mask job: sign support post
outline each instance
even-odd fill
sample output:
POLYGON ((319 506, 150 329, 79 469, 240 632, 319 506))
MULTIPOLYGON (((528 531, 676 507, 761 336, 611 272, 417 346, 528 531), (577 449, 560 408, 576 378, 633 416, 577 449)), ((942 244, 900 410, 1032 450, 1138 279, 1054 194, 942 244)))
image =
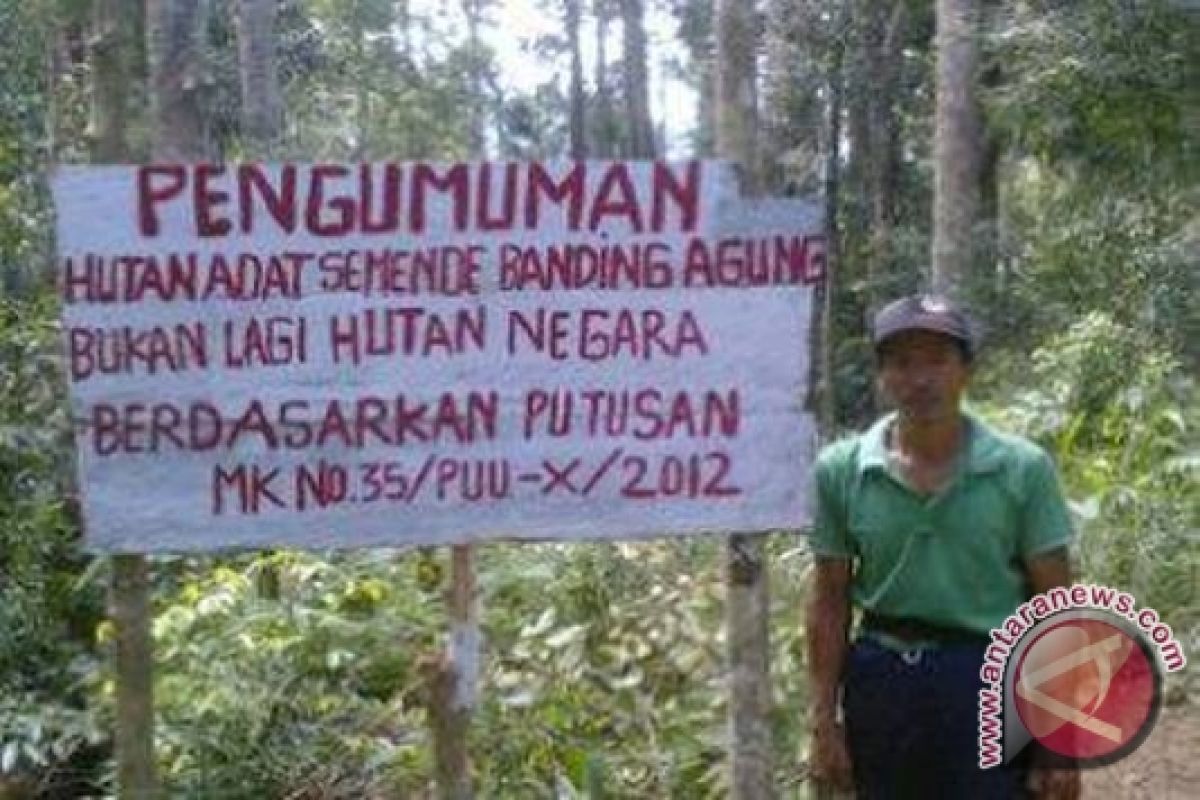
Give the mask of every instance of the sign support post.
MULTIPOLYGON (((815 449, 815 425, 803 405, 812 366, 806 348, 814 316, 814 287, 826 277, 820 206, 801 200, 744 195, 730 163, 697 160, 684 162, 616 161, 225 165, 165 162, 139 166, 63 167, 55 175, 63 319, 88 547, 120 556, 113 601, 121 663, 141 663, 145 675, 123 665, 121 681, 139 700, 122 700, 124 753, 150 752, 152 714, 146 562, 140 552, 451 546, 450 637, 431 683, 440 775, 449 797, 469 798, 472 785, 464 740, 477 695, 480 634, 472 546, 487 540, 613 540, 800 528, 808 514, 807 465, 815 449)), ((764 587, 758 542, 739 538, 730 549, 730 587, 764 587)), ((766 687, 749 661, 735 678, 753 707, 766 687)), ((753 601, 730 627, 732 639, 766 624, 753 601)), ((747 766, 768 763, 751 747, 747 766)))
POLYGON ((118 554, 111 559, 112 577, 109 615, 115 627, 114 663, 116 700, 115 738, 118 796, 123 800, 151 800, 160 796, 154 754, 153 647, 150 627, 152 612, 149 597, 149 567, 144 555, 118 554))
MULTIPOLYGON (((730 795, 735 800, 768 800, 775 797, 770 716, 771 709, 768 566, 766 562, 766 533, 734 533, 728 538, 725 551, 726 617, 725 629, 729 674, 730 795)), ((744 190, 753 197, 761 194, 763 172, 758 143, 758 116, 755 85, 756 26, 753 5, 735 0, 715 0, 717 69, 717 96, 716 145, 718 154, 741 164, 744 190)), ((809 345, 807 337, 792 343, 796 348, 809 345)))

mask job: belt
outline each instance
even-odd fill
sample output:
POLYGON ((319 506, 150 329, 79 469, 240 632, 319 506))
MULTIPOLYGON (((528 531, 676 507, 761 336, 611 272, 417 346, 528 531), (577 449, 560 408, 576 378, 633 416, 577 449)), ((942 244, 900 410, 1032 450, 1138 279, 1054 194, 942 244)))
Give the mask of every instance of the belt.
POLYGON ((985 634, 959 627, 939 624, 911 617, 893 616, 865 610, 862 617, 862 627, 865 632, 874 632, 884 634, 906 642, 932 642, 945 645, 986 645, 990 638, 985 634))

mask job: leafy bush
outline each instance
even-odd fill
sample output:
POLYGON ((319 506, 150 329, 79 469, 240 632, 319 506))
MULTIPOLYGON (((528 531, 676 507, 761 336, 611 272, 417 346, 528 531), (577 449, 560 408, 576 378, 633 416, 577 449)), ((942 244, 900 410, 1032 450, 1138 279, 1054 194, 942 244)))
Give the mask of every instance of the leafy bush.
POLYGON ((64 477, 70 469, 69 428, 62 377, 55 356, 57 325, 52 322, 53 305, 46 301, 0 301, 0 776, 37 773, 36 784, 45 789, 89 782, 75 758, 90 762, 108 738, 86 697, 97 665, 90 638, 101 611, 99 593, 87 570, 88 561, 78 552, 78 525, 64 489, 64 477))
POLYGON ((204 562, 193 564, 155 620, 159 672, 156 703, 160 713, 159 754, 170 796, 240 798, 361 798, 407 796, 428 773, 416 659, 430 648, 439 626, 434 604, 424 600, 407 563, 380 552, 325 561, 310 554, 282 553, 205 568, 204 562), (264 596, 258 576, 269 568, 278 593, 264 596))
MULTIPOLYGON (((332 557, 285 553, 204 568, 202 564, 159 564, 159 571, 184 571, 156 618, 160 761, 171 796, 249 798, 413 796, 429 789, 430 763, 422 663, 441 648, 446 624, 439 596, 444 573, 439 556, 428 551, 397 556, 386 553, 332 557), (259 576, 268 567, 276 575, 278 594, 264 597, 259 576)), ((479 796, 493 798, 560 797, 724 797, 727 737, 719 539, 619 544, 497 545, 482 548, 479 571, 485 641, 480 703, 471 734, 479 796)), ((773 540, 775 575, 774 613, 777 685, 775 731, 780 781, 795 780, 803 730, 799 610, 808 563, 792 538, 773 540)))
POLYGON ((1197 446, 1200 417, 1195 378, 1143 333, 1116 323, 1110 316, 1097 312, 1084 317, 1032 353, 1025 389, 992 410, 1011 427, 1039 441, 1055 453, 1081 531, 1080 558, 1085 578, 1130 590, 1141 604, 1154 607, 1182 638, 1200 636, 1200 484, 1200 451, 1197 446))

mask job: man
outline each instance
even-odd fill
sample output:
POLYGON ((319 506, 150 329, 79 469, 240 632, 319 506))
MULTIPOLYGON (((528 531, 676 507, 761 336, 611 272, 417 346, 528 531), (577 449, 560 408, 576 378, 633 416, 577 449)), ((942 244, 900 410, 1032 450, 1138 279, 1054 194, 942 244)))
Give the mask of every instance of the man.
POLYGON ((997 432, 960 409, 977 347, 967 316, 943 298, 926 295, 898 299, 875 315, 872 333, 881 391, 896 409, 863 434, 827 447, 816 461, 816 519, 811 540, 816 559, 815 584, 807 618, 814 778, 825 786, 856 789, 858 798, 959 798, 1078 797, 1079 783, 1076 770, 1029 770, 1021 764, 980 770, 977 751, 979 673, 988 636, 1028 596, 1069 583, 1069 519, 1050 458, 1032 443, 997 432), (852 646, 848 640, 852 604, 863 610, 859 634, 852 646))

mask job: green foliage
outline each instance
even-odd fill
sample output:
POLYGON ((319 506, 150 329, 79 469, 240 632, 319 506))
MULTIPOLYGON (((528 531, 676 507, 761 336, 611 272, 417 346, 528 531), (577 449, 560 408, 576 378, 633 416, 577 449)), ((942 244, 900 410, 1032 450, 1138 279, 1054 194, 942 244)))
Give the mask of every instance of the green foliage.
POLYGON ((1133 3, 1104 0, 1090 3, 1032 4, 1001 18, 993 38, 993 59, 1002 78, 988 98, 994 133, 1004 141, 1009 165, 1006 209, 1012 226, 1003 229, 1000 266, 992 276, 988 321, 999 335, 1030 345, 1097 306, 1109 309, 1122 324, 1151 331, 1186 361, 1200 356, 1195 331, 1200 330, 1200 311, 1193 299, 1200 284, 1195 265, 1200 248, 1200 230, 1196 225, 1200 171, 1195 132, 1200 119, 1200 20, 1182 4, 1157 1, 1133 3))
MULTIPOLYGON (((447 624, 440 599, 445 571, 436 553, 426 551, 399 556, 386 553, 320 558, 290 552, 203 569, 204 562, 158 564, 159 573, 180 572, 156 617, 160 762, 172 796, 241 798, 410 796, 426 788, 431 771, 423 664, 440 652, 447 624), (258 579, 268 567, 278 579, 278 595, 264 598, 258 579)), ((724 797, 726 717, 718 542, 709 540, 611 545, 501 545, 484 548, 480 570, 485 648, 481 702, 472 733, 479 795, 490 798, 561 797, 724 797)), ((780 577, 774 604, 779 712, 775 721, 781 781, 792 778, 803 738, 799 704, 803 692, 798 611, 808 561, 782 539, 773 544, 780 577)))
POLYGON ((65 498, 63 479, 70 468, 69 428, 62 377, 54 353, 58 327, 53 321, 55 306, 47 301, 0 301, 0 776, 37 770, 46 786, 66 779, 67 764, 74 755, 101 744, 106 738, 86 697, 96 666, 90 635, 100 615, 100 600, 94 583, 87 579, 86 561, 77 550, 78 528, 71 505, 65 498))
POLYGON ((1006 404, 995 411, 1008 426, 1038 440, 1055 452, 1080 530, 1080 557, 1085 578, 1132 591, 1141 604, 1155 608, 1180 634, 1200 634, 1200 468, 1200 408, 1194 376, 1185 373, 1171 355, 1144 333, 1115 323, 1110 316, 1097 312, 1084 317, 1034 352, 1028 365, 1018 362, 1015 367, 1029 372, 1017 396, 1001 395, 1006 404))
POLYGON ((37 267, 47 250, 47 217, 43 178, 39 167, 44 161, 46 144, 43 123, 46 100, 41 61, 44 32, 42 21, 31 4, 0 0, 0 295, 21 292, 37 281, 37 267))
MULTIPOLYGON (((495 548, 485 571, 489 665, 474 747, 488 756, 481 766, 481 796, 503 798, 555 796, 595 798, 687 797, 716 798, 727 796, 727 679, 723 627, 722 540, 706 539, 639 543, 495 548)), ((792 536, 770 539, 772 660, 776 712, 772 721, 777 781, 781 786, 799 781, 799 756, 806 740, 803 714, 805 691, 800 613, 811 561, 792 536)))
POLYGON ((484 45, 474 54, 460 29, 440 27, 439 15, 415 13, 407 3, 355 0, 311 0, 301 3, 306 25, 298 52, 315 68, 285 72, 283 89, 290 116, 287 154, 301 159, 390 158, 455 159, 469 156, 466 109, 476 104, 485 111, 495 105, 495 56, 484 45), (477 98, 470 78, 476 63, 480 71, 483 95, 477 98))
POLYGON ((502 157, 520 160, 542 160, 558 157, 567 150, 569 133, 567 127, 569 115, 569 99, 556 80, 538 86, 532 94, 521 93, 505 97, 499 108, 500 152, 502 157))
POLYGON ((155 620, 159 672, 156 701, 161 715, 160 760, 171 797, 270 798, 301 797, 350 798, 408 796, 428 772, 416 658, 430 649, 444 621, 421 588, 412 564, 383 553, 323 560, 311 555, 280 553, 206 569, 203 562, 190 565, 155 620), (278 593, 264 597, 258 578, 269 569, 278 593))
POLYGON ((720 677, 723 657, 716 634, 720 624, 720 585, 712 568, 712 544, 583 545, 539 548, 536 559, 510 560, 489 576, 490 592, 499 594, 508 610, 489 618, 489 650, 495 654, 488 674, 490 687, 478 726, 480 750, 489 754, 484 781, 488 797, 550 796, 570 785, 574 796, 598 796, 590 784, 603 783, 605 797, 720 796, 724 716, 720 677))
POLYGON ((994 60, 1006 79, 993 95, 992 113, 998 126, 1012 137, 1014 145, 1045 163, 1073 170, 1083 177, 1089 172, 1100 186, 1120 177, 1140 185, 1145 179, 1186 182, 1197 175, 1194 127, 1196 120, 1195 94, 1200 76, 1200 29, 1194 7, 1168 0, 1097 0, 1085 3, 1019 3, 998 21, 993 41, 994 60))

